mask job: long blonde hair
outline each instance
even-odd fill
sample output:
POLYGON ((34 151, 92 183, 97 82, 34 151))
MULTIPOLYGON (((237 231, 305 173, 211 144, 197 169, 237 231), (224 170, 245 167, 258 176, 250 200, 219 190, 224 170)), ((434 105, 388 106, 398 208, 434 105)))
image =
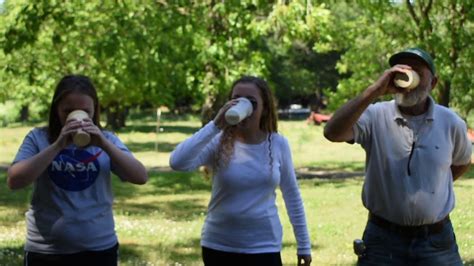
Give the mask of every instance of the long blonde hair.
MULTIPOLYGON (((273 94, 266 81, 257 77, 251 76, 243 76, 234 82, 228 98, 231 99, 233 91, 236 85, 240 83, 250 83, 255 85, 258 89, 263 102, 262 113, 259 124, 259 128, 264 132, 267 133, 267 138, 270 144, 269 149, 270 164, 273 165, 273 157, 271 151, 271 133, 277 132, 277 119, 276 108, 273 94)), ((226 167, 229 162, 234 150, 234 144, 236 136, 236 126, 231 126, 224 129, 215 155, 213 171, 216 171, 224 167, 226 167)))

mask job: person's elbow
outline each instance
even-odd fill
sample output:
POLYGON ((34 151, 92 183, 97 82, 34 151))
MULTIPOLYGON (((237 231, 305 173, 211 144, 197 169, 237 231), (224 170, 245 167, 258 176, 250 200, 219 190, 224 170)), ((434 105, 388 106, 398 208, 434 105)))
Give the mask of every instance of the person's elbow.
POLYGON ((134 183, 135 184, 139 185, 143 185, 147 183, 149 178, 148 179, 148 175, 143 175, 145 176, 142 176, 136 179, 134 183))
POLYGON ((25 185, 20 182, 21 178, 14 170, 10 167, 7 172, 7 185, 10 190, 17 190, 23 188, 25 185))
POLYGON ((149 178, 148 179, 148 174, 144 173, 146 174, 136 174, 127 178, 123 179, 121 180, 123 180, 136 185, 143 185, 147 183, 149 178))
POLYGON ((178 157, 171 154, 170 158, 169 163, 170 168, 176 171, 186 171, 188 170, 184 163, 182 162, 185 161, 181 158, 178 158, 178 157))
POLYGON ((7 178, 7 185, 10 190, 15 190, 19 188, 16 184, 14 180, 9 175, 7 178))
POLYGON ((323 134, 326 139, 332 142, 336 141, 333 139, 335 139, 331 131, 327 125, 324 129, 323 134))
POLYGON ((343 134, 338 133, 330 126, 326 125, 326 126, 323 133, 325 138, 330 141, 333 142, 341 142, 346 141, 344 138, 343 134))
POLYGON ((147 183, 149 179, 148 173, 147 172, 144 166, 135 176, 134 180, 133 178, 133 183, 139 185, 143 185, 147 183))
POLYGON ((175 160, 173 156, 170 156, 169 163, 170 168, 176 171, 177 170, 179 170, 179 166, 177 160, 175 160))

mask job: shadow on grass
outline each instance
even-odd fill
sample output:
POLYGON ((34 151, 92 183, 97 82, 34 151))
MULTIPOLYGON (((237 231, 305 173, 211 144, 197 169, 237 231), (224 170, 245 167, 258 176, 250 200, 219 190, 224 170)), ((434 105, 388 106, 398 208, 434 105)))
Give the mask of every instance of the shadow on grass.
POLYGON ((471 165, 471 166, 467 172, 462 176, 459 178, 464 179, 474 179, 474 165, 471 165))
POLYGON ((23 245, 19 245, 21 246, 0 247, 0 265, 23 265, 24 252, 24 248, 23 245))
POLYGON ((474 266, 474 259, 472 260, 464 261, 464 265, 467 266, 474 266))
POLYGON ((156 132, 156 126, 154 125, 136 124, 128 126, 127 126, 117 131, 117 132, 122 133, 143 132, 141 133, 151 133, 156 132))
MULTIPOLYGON (((25 188, 13 191, 8 188, 6 184, 6 171, 0 170, 0 186, 0 206, 4 206, 9 208, 22 209, 27 210, 31 197, 32 189, 32 185, 25 188)), ((11 217, 0 217, 0 223, 3 223, 3 221, 13 222, 11 217)), ((24 216, 21 216, 17 221, 24 220, 24 216)))
POLYGON ((154 172, 150 173, 150 184, 158 189, 167 191, 173 194, 182 193, 187 193, 193 191, 204 191, 202 190, 210 191, 211 186, 211 182, 204 179, 203 173, 199 172, 177 172, 173 171, 171 172, 154 172))
MULTIPOLYGON (((282 244, 282 249, 285 248, 293 249, 295 252, 296 254, 297 248, 297 244, 293 242, 289 242, 285 241, 282 244)), ((311 243, 311 249, 313 252, 320 249, 324 247, 324 245, 317 244, 313 243, 311 243)), ((287 233, 291 233, 293 232, 289 232, 287 233)))
POLYGON ((149 180, 147 184, 142 186, 133 185, 129 183, 119 181, 117 177, 113 179, 114 193, 117 197, 140 197, 146 195, 158 195, 181 194, 179 193, 187 194, 198 191, 210 191, 211 183, 205 180, 201 173, 197 172, 176 172, 172 171, 170 172, 149 172, 149 180))
MULTIPOLYGON (((189 135, 194 133, 200 129, 199 127, 187 126, 173 126, 163 125, 159 127, 163 130, 164 133, 180 133, 189 135)), ((156 125, 134 124, 136 125, 128 126, 117 131, 120 133, 130 133, 134 132, 151 133, 156 132, 156 125)))
POLYGON ((365 169, 365 163, 364 161, 344 162, 332 162, 322 161, 324 162, 319 162, 303 167, 301 167, 312 171, 330 171, 351 172, 363 172, 365 169))
MULTIPOLYGON (((364 177, 365 173, 365 162, 322 162, 320 163, 316 163, 309 166, 301 167, 297 169, 297 176, 303 179, 313 179, 311 178, 329 179, 333 180, 334 179, 355 178, 364 177)), ((471 166, 467 172, 462 176, 461 175, 460 180, 465 179, 474 179, 474 166, 471 166)), ((455 184, 458 186, 463 186, 458 183, 455 184)))
POLYGON ((302 185, 306 185, 310 184, 311 186, 318 187, 324 187, 329 185, 334 188, 338 189, 356 185, 361 186, 363 181, 363 177, 360 177, 356 178, 349 178, 329 179, 316 179, 304 181, 307 182, 302 185))
POLYGON ((166 265, 199 265, 201 262, 201 254, 200 239, 194 238, 183 243, 170 244, 169 246, 160 244, 145 244, 147 243, 133 244, 126 243, 124 244, 120 244, 120 262, 129 265, 153 265, 157 262, 151 261, 149 254, 155 253, 157 257, 166 262, 166 265))
MULTIPOLYGON (((130 150, 134 152, 144 152, 155 151, 155 144, 154 140, 149 142, 140 143, 136 142, 125 142, 125 144, 129 149, 130 150)), ((175 143, 163 142, 158 141, 158 151, 163 152, 172 152, 174 149, 179 143, 175 143)))
POLYGON ((167 133, 180 133, 189 135, 194 133, 200 129, 200 127, 186 126, 162 126, 163 131, 167 133))
POLYGON ((162 201, 154 201, 151 203, 130 203, 117 201, 116 214, 124 213, 128 216, 147 216, 151 213, 156 212, 163 214, 166 219, 177 221, 192 221, 205 214, 207 210, 207 206, 206 203, 200 203, 201 199, 199 198, 188 198, 184 200, 162 201))
MULTIPOLYGON (((134 206, 130 204, 120 205, 120 209, 128 210, 132 212, 146 215, 147 212, 157 210, 164 212, 170 218, 181 220, 188 220, 204 211, 207 207, 200 204, 192 198, 192 193, 195 192, 210 191, 210 182, 205 180, 201 174, 197 172, 188 173, 174 172, 150 172, 150 177, 149 181, 146 185, 140 186, 121 181, 115 176, 112 177, 113 189, 116 199, 119 203, 121 199, 137 198, 149 195, 151 196, 162 195, 184 194, 191 196, 189 200, 182 200, 166 202, 159 202, 152 204, 138 204, 134 206)), ((32 190, 32 186, 15 191, 11 191, 4 185, 0 187, 0 206, 10 209, 14 209, 20 213, 24 213, 28 208, 31 197, 32 190)), ((24 220, 24 215, 8 216, 0 217, 0 225, 10 225, 24 220)), ((0 170, 0 183, 6 184, 6 173, 0 170)))
POLYGON ((194 238, 184 243, 179 243, 175 245, 169 252, 170 262, 182 262, 185 266, 187 262, 202 262, 201 255, 201 247, 199 238, 194 238))
POLYGON ((138 247, 145 247, 145 245, 143 244, 126 244, 120 243, 120 238, 119 240, 120 245, 119 248, 119 262, 122 263, 127 262, 127 264, 134 265, 146 265, 143 260, 142 257, 142 251, 141 253, 138 247))

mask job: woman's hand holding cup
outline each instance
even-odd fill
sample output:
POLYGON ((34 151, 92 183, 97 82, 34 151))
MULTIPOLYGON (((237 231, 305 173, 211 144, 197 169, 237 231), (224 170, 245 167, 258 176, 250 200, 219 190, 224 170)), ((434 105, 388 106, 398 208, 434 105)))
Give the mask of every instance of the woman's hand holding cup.
MULTIPOLYGON (((80 147, 84 147, 88 145, 90 143, 91 139, 90 134, 82 129, 83 128, 78 128, 73 136, 73 142, 76 146, 80 147)), ((66 121, 67 122, 73 120, 79 121, 81 122, 87 119, 89 119, 89 117, 87 113, 81 110, 76 110, 68 114, 66 121)))

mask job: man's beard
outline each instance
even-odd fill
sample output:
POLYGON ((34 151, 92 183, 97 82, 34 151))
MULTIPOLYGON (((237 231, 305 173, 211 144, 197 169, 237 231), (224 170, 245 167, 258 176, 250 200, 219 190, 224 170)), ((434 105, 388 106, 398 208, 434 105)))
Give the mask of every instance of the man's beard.
POLYGON ((426 89, 419 87, 414 90, 408 93, 396 93, 394 96, 395 101, 398 106, 406 107, 410 107, 415 105, 421 102, 425 99, 427 98, 429 92, 426 89))

